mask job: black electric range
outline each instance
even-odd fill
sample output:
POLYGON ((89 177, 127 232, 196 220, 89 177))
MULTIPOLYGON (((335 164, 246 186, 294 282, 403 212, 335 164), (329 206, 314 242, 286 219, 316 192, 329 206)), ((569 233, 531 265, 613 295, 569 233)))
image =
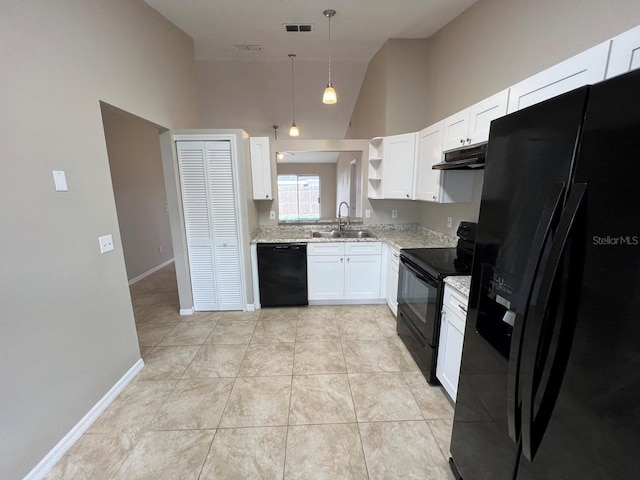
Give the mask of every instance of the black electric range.
POLYGON ((402 249, 400 253, 397 330, 399 335, 411 353, 414 359, 430 384, 439 384, 435 374, 444 286, 444 277, 456 275, 471 275, 476 228, 476 223, 462 222, 457 231, 459 239, 457 248, 426 248, 402 249))

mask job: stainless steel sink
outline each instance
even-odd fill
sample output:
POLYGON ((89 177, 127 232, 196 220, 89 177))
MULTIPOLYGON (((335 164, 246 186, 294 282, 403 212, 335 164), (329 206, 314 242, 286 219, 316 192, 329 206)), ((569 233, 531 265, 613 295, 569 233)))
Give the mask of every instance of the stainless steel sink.
POLYGON ((369 232, 364 230, 360 230, 354 231, 353 230, 347 231, 339 231, 334 230, 330 231, 320 231, 312 233, 312 237, 317 238, 373 238, 374 236, 369 232))
POLYGON ((312 233, 312 237, 317 238, 340 238, 340 234, 343 232, 335 231, 317 231, 312 233))

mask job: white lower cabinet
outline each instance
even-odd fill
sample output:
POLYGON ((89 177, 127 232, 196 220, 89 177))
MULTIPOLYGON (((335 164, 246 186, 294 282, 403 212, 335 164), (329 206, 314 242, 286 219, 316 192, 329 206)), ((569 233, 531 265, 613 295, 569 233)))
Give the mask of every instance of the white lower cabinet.
POLYGON ((397 309, 398 307, 397 296, 399 269, 399 250, 394 248, 389 248, 388 252, 387 271, 387 293, 386 297, 387 303, 392 312, 397 316, 397 309))
POLYGON ((307 255, 308 300, 340 300, 344 298, 344 281, 337 281, 337 279, 343 279, 345 271, 343 255, 307 255))
POLYGON ((451 398, 455 401, 457 396, 457 392, 463 345, 466 319, 466 310, 469 299, 449 285, 445 284, 443 303, 443 309, 441 313, 441 324, 436 371, 436 375, 451 398))
POLYGON ((372 300, 380 298, 381 250, 381 242, 333 242, 329 243, 309 243, 307 247, 307 269, 308 297, 309 301, 317 301, 325 303, 338 303, 350 300, 372 300))

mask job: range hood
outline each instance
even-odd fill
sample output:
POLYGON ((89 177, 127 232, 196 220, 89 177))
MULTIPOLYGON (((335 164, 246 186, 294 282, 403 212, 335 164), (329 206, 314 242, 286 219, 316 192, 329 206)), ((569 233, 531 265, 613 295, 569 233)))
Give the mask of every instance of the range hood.
POLYGON ((440 163, 433 165, 431 169, 442 170, 460 170, 483 169, 484 167, 486 154, 487 144, 485 143, 479 145, 447 152, 444 155, 444 161, 440 163))

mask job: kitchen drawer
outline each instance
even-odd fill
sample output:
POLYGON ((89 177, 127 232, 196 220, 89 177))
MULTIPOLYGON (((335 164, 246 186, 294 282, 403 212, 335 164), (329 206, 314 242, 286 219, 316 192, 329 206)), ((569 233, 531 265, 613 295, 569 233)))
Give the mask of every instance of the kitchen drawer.
POLYGON ((380 242, 348 242, 344 244, 345 246, 345 255, 380 255, 382 250, 382 246, 380 242))
POLYGON ((337 242, 332 242, 328 243, 327 242, 323 243, 307 243, 307 256, 322 255, 344 255, 345 251, 345 243, 337 242))
POLYGON ((459 313, 451 308, 445 307, 443 311, 446 312, 446 319, 460 334, 464 335, 466 319, 466 313, 464 316, 460 317, 459 313))
POLYGON ((443 307, 448 308, 451 312, 459 317, 464 321, 466 320, 468 302, 468 298, 457 292, 454 288, 447 284, 445 284, 445 288, 443 302, 443 307))

